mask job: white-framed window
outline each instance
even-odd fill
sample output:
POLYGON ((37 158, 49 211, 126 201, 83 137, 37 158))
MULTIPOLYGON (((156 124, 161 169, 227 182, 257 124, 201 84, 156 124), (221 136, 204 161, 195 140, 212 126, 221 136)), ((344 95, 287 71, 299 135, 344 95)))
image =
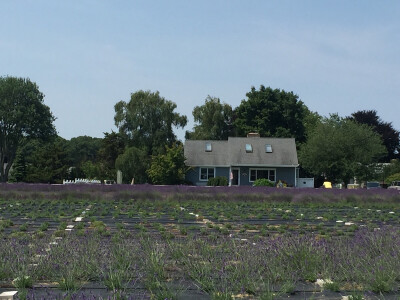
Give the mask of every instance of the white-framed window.
POLYGON ((250 182, 254 182, 255 180, 265 178, 273 182, 275 182, 276 178, 276 170, 274 169, 260 168, 254 169, 256 168, 250 168, 249 173, 249 180, 250 182))
POLYGON ((265 148, 266 153, 272 153, 272 146, 273 145, 267 144, 266 143, 265 148))
POLYGON ((201 167, 200 170, 200 181, 208 181, 209 178, 211 178, 215 177, 215 168, 209 167, 201 167))
POLYGON ((252 144, 247 144, 246 143, 245 148, 246 153, 252 153, 253 151, 252 144))
POLYGON ((207 142, 205 145, 205 151, 207 152, 211 152, 212 150, 212 146, 210 142, 207 142))

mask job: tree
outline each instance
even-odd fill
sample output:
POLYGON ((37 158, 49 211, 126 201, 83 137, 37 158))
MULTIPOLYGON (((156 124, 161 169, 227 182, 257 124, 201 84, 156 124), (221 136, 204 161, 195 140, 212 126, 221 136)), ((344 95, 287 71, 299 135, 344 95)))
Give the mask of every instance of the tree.
POLYGON ((197 123, 194 127, 192 132, 186 131, 185 139, 202 140, 227 140, 229 135, 231 135, 233 127, 233 111, 231 106, 225 103, 221 103, 219 98, 208 96, 205 100, 205 104, 201 106, 196 106, 192 112, 194 119, 197 123))
POLYGON ((301 148, 299 153, 300 163, 307 171, 317 176, 323 174, 328 179, 334 181, 343 181, 347 184, 353 176, 365 175, 367 168, 385 154, 385 149, 379 135, 374 132, 370 127, 350 120, 341 118, 336 115, 332 115, 331 117, 322 121, 310 134, 306 143, 301 148))
POLYGON ((365 124, 369 126, 377 133, 382 137, 383 143, 387 150, 388 154, 382 158, 382 162, 388 162, 392 159, 399 158, 400 148, 400 132, 394 129, 391 123, 383 122, 375 110, 364 110, 362 111, 358 111, 352 114, 349 118, 361 124, 365 124))
POLYGON ((88 136, 78 136, 80 137, 71 138, 68 144, 68 155, 71 162, 72 166, 76 167, 80 167, 84 162, 89 161, 94 162, 97 158, 97 154, 100 148, 102 142, 102 138, 95 138, 88 136))
POLYGON ((9 173, 9 181, 12 182, 24 182, 27 175, 27 163, 25 157, 19 147, 17 151, 16 156, 14 160, 12 168, 9 173))
POLYGON ((298 98, 293 92, 285 92, 284 90, 274 89, 261 85, 259 91, 252 87, 250 92, 246 94, 248 100, 242 100, 241 104, 235 109, 235 119, 234 123, 238 136, 245 136, 250 132, 258 132, 261 136, 274 137, 294 137, 299 142, 305 141, 305 128, 303 122, 305 115, 306 106, 298 98))
POLYGON ((392 160, 391 160, 390 164, 386 164, 383 169, 383 173, 385 178, 386 183, 391 183, 389 182, 393 181, 398 179, 393 179, 393 177, 398 177, 398 176, 400 173, 400 160, 398 159, 394 159, 392 160))
POLYGON ((148 175, 151 180, 153 184, 166 184, 164 185, 182 184, 184 181, 186 172, 188 169, 185 164, 185 160, 183 147, 182 143, 178 145, 174 145, 171 147, 166 147, 166 153, 157 155, 152 157, 151 166, 147 171, 148 175))
POLYGON ((148 179, 146 171, 147 171, 149 164, 149 157, 147 154, 146 150, 135 147, 128 147, 123 154, 119 155, 116 161, 116 168, 122 171, 123 177, 123 183, 130 183, 133 178, 136 183, 146 183, 148 179))
POLYGON ((101 142, 100 147, 97 154, 97 161, 99 173, 99 177, 106 179, 116 179, 116 172, 115 165, 117 157, 124 152, 125 147, 126 143, 125 139, 123 135, 119 133, 112 132, 110 133, 104 133, 104 137, 101 142))
POLYGON ((37 140, 33 141, 30 146, 30 150, 33 150, 30 155, 25 157, 27 164, 26 176, 23 181, 33 183, 61 183, 67 176, 68 165, 67 152, 67 141, 60 137, 57 137, 43 144, 37 140))
POLYGON ((172 127, 184 127, 187 123, 187 117, 174 112, 176 108, 176 104, 160 96, 158 92, 153 93, 149 91, 144 91, 140 90, 132 94, 129 102, 120 101, 115 106, 115 123, 121 133, 126 134, 134 147, 144 148, 149 155, 156 155, 165 151, 165 145, 170 146, 176 141, 176 137, 173 131, 172 127))
POLYGON ((8 175, 11 167, 15 159, 18 147, 24 139, 39 138, 45 139, 56 134, 53 124, 55 119, 50 110, 43 102, 44 95, 40 92, 38 86, 28 79, 12 77, 0 77, 0 181, 5 182, 8 180, 8 175))

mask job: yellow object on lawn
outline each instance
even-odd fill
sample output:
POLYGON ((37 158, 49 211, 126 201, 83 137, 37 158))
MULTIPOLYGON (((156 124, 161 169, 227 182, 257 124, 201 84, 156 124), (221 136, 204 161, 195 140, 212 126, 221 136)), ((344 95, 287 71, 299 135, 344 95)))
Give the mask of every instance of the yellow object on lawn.
POLYGON ((326 181, 323 183, 323 187, 326 188, 327 188, 331 189, 332 187, 332 183, 328 181, 326 181))

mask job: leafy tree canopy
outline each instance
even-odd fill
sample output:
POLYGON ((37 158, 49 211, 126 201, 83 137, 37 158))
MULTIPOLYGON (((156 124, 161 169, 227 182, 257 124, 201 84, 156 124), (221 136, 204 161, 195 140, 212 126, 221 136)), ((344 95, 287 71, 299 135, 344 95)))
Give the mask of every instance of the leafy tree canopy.
POLYGON ((140 90, 132 94, 129 102, 121 101, 115 105, 115 123, 121 133, 127 135, 133 146, 141 148, 145 148, 147 153, 152 155, 156 155, 165 151, 165 145, 170 146, 177 140, 172 127, 184 127, 187 123, 187 117, 175 112, 176 106, 174 102, 167 100, 159 95, 159 92, 154 92, 140 90))
POLYGON ((68 143, 68 155, 73 167, 74 166, 77 167, 83 163, 87 161, 95 161, 102 142, 102 138, 95 138, 88 136, 78 136, 80 137, 71 138, 68 143))
MULTIPOLYGON (((383 172, 386 177, 390 177, 392 175, 396 174, 400 174, 400 160, 398 159, 394 159, 392 160, 391 160, 390 164, 388 164, 384 167, 383 172)), ((392 181, 394 180, 392 179, 387 180, 385 179, 389 184, 391 180, 392 181)))
POLYGON ((116 174, 115 163, 118 156, 124 152, 126 144, 126 140, 124 136, 119 133, 112 132, 110 133, 104 133, 104 137, 101 142, 100 148, 98 152, 97 157, 98 170, 99 172, 98 177, 105 179, 112 179, 116 180, 116 174))
POLYGON ((0 77, 0 172, 0 181, 4 182, 8 180, 8 174, 16 156, 17 150, 20 144, 24 139, 37 138, 45 139, 56 135, 56 131, 53 123, 55 119, 50 110, 43 102, 44 95, 40 92, 38 86, 28 79, 12 77, 0 77))
POLYGON ((123 177, 123 183, 130 183, 133 178, 135 183, 146 183, 148 179, 146 172, 149 166, 149 157, 147 154, 146 150, 135 147, 128 147, 123 154, 119 155, 116 161, 116 168, 122 171, 123 177))
POLYGON ((184 183, 185 175, 187 168, 185 164, 185 160, 183 147, 182 143, 171 147, 166 147, 166 153, 157 155, 152 157, 151 166, 147 171, 148 175, 151 180, 153 184, 166 184, 170 185, 175 184, 180 184, 184 183))
POLYGON ((205 104, 201 106, 196 106, 193 110, 192 114, 196 123, 192 132, 186 131, 186 139, 201 140, 227 140, 232 131, 233 111, 231 106, 225 103, 221 103, 219 98, 208 96, 205 100, 205 104))
POLYGON ((242 100, 241 104, 235 109, 235 119, 234 123, 238 136, 245 136, 250 132, 258 132, 261 136, 272 137, 294 137, 299 142, 305 141, 305 127, 303 123, 306 111, 306 107, 293 92, 287 92, 283 90, 275 89, 261 85, 259 91, 252 87, 250 92, 246 94, 248 100, 242 100))
POLYGON ((18 149, 17 153, 10 176, 10 181, 18 182, 41 183, 61 183, 63 179, 67 178, 68 163, 67 152, 67 141, 60 137, 56 137, 44 143, 41 141, 36 139, 26 140, 18 149))
POLYGON ((386 148, 388 153, 381 161, 388 162, 392 159, 399 158, 400 148, 400 132, 394 129, 391 123, 383 122, 375 110, 364 110, 362 111, 358 111, 352 114, 350 118, 358 123, 367 125, 372 127, 373 130, 381 136, 383 143, 386 148))
POLYGON ((301 148, 299 155, 301 165, 311 173, 317 176, 323 174, 326 178, 335 182, 340 181, 347 183, 352 177, 366 174, 365 169, 371 164, 378 161, 381 156, 385 154, 385 149, 379 135, 366 125, 360 124, 350 120, 341 118, 337 115, 330 115, 332 117, 323 119, 310 134, 306 143, 301 148))

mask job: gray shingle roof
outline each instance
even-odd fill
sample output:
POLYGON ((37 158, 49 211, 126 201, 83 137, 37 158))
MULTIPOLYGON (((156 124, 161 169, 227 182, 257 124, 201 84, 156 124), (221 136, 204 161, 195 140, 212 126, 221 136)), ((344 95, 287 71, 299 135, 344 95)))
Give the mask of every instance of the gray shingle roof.
POLYGON ((186 158, 186 164, 189 166, 230 166, 228 151, 229 147, 228 145, 228 141, 217 141, 195 140, 186 140, 184 147, 184 154, 186 158), (212 152, 205 152, 205 146, 207 142, 210 142, 212 146, 212 152))
POLYGON ((243 138, 235 137, 231 137, 226 141, 186 140, 184 148, 184 152, 186 159, 186 164, 190 166, 297 166, 298 163, 296 147, 294 138, 271 138, 249 137, 243 138), (205 152, 205 146, 208 141, 212 144, 212 152, 205 152), (246 153, 246 144, 251 144, 253 153, 246 153), (272 146, 272 153, 267 153, 265 148, 267 144, 272 146))

